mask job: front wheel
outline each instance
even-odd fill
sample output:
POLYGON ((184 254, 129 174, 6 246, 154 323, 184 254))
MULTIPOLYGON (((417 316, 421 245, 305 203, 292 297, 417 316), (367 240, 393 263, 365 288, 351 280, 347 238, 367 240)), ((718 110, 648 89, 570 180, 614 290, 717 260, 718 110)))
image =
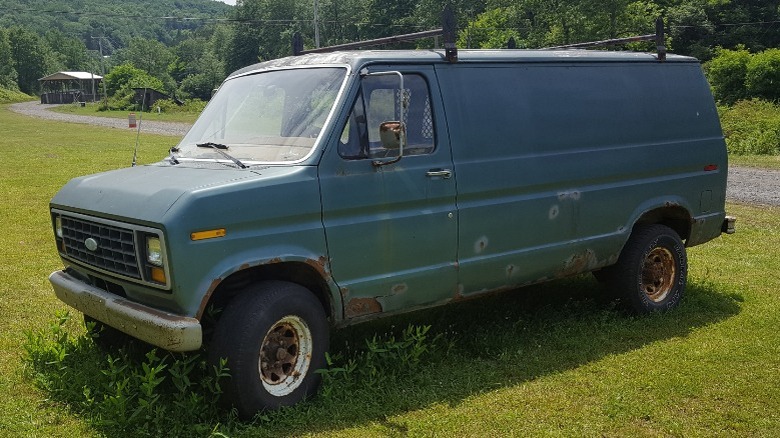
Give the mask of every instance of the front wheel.
POLYGON ((231 378, 223 386, 223 400, 236 408, 241 418, 250 419, 259 411, 293 405, 316 391, 320 381, 316 370, 325 367, 325 355, 329 341, 329 330, 323 307, 313 294, 305 288, 296 284, 284 282, 263 282, 249 288, 234 298, 226 307, 219 320, 209 347, 209 357, 212 364, 217 364, 221 358, 226 358, 231 378))
POLYGON ((645 314, 670 309, 678 305, 683 295, 687 280, 687 257, 685 247, 678 234, 668 226, 657 225, 640 226, 635 229, 623 250, 615 266, 611 267, 610 286, 615 294, 624 302, 629 309, 639 314, 645 314))

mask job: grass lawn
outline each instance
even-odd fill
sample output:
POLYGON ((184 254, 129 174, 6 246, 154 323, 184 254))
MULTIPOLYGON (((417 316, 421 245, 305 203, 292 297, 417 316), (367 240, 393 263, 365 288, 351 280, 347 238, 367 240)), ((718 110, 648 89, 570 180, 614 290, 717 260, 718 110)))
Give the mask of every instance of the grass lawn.
MULTIPOLYGON (((98 111, 99 103, 89 103, 84 107, 77 105, 63 105, 52 108, 51 110, 58 112, 78 115, 93 116, 111 118, 127 119, 130 111, 119 111, 115 110, 105 111, 98 111)), ((141 116, 145 120, 149 120, 169 122, 179 122, 192 124, 197 118, 200 113, 158 113, 153 111, 141 113, 135 112, 137 117, 141 116)))
POLYGON ((760 168, 780 170, 780 156, 757 155, 741 156, 733 155, 729 157, 729 165, 739 166, 760 168))
MULTIPOLYGON (((416 366, 405 370, 393 364, 380 364, 387 372, 376 377, 342 376, 326 386, 328 393, 295 407, 262 416, 251 424, 205 424, 187 434, 206 437, 214 429, 231 436, 610 436, 776 436, 780 427, 780 278, 777 274, 780 239, 780 209, 731 204, 727 210, 738 217, 737 233, 689 250, 690 270, 688 293, 679 308, 667 314, 643 318, 627 317, 602 298, 600 286, 587 275, 341 330, 332 337, 333 354, 347 360, 375 334, 394 333, 410 324, 431 326, 431 337, 439 335, 435 348, 416 366)), ((74 176, 129 166, 135 141, 135 133, 25 118, 0 105, 0 179, 5 195, 0 213, 0 222, 11 230, 0 237, 0 305, 0 436, 121 436, 112 427, 96 424, 71 401, 34 385, 23 358, 24 330, 45 330, 54 320, 55 311, 68 309, 55 298, 46 276, 62 266, 53 247, 47 203, 59 187, 74 176)), ((149 163, 164 157, 177 138, 143 135, 138 162, 149 163)), ((61 378, 101 378, 92 363, 100 354, 73 350, 82 365, 61 370, 61 378)), ((74 335, 83 333, 77 313, 65 327, 74 335)))

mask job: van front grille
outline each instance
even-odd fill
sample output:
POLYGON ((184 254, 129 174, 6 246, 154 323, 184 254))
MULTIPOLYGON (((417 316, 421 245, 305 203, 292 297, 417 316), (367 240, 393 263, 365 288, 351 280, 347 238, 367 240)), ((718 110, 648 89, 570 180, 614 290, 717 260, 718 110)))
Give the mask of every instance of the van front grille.
POLYGON ((69 257, 100 269, 136 279, 141 279, 133 230, 108 225, 63 215, 61 216, 64 247, 65 254, 69 257))

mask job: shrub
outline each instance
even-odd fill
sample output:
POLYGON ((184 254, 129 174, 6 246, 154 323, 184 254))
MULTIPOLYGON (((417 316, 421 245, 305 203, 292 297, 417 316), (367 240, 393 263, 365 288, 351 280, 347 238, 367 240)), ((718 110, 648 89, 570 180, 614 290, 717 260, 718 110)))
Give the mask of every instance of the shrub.
POLYGON ((713 93, 716 100, 721 103, 731 105, 739 100, 747 98, 746 78, 748 66, 752 56, 744 47, 738 47, 737 50, 718 49, 716 55, 710 62, 706 64, 707 76, 713 89, 713 93))
POLYGON ((753 55, 747 65, 747 69, 745 81, 748 93, 753 97, 774 101, 780 100, 780 49, 770 49, 753 55))
POLYGON ((27 101, 35 99, 34 98, 20 91, 16 90, 11 90, 3 88, 0 88, 0 104, 7 103, 14 103, 27 101))
POLYGON ((182 105, 178 104, 171 99, 165 99, 161 100, 158 100, 152 108, 153 111, 157 111, 158 106, 162 113, 193 113, 198 114, 204 109, 207 102, 205 102, 199 99, 186 99, 182 105))
POLYGON ((754 99, 741 101, 730 107, 723 107, 719 108, 722 126, 729 153, 737 155, 780 155, 780 106, 771 102, 754 99))

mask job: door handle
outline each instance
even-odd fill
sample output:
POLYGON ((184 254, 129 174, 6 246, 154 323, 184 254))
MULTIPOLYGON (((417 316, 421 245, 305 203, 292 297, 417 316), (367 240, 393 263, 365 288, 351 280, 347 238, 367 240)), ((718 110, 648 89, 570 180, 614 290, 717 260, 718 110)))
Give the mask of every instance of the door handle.
POLYGON ((431 177, 440 177, 444 179, 449 179, 452 175, 452 171, 448 169, 430 169, 426 174, 426 176, 431 177))

